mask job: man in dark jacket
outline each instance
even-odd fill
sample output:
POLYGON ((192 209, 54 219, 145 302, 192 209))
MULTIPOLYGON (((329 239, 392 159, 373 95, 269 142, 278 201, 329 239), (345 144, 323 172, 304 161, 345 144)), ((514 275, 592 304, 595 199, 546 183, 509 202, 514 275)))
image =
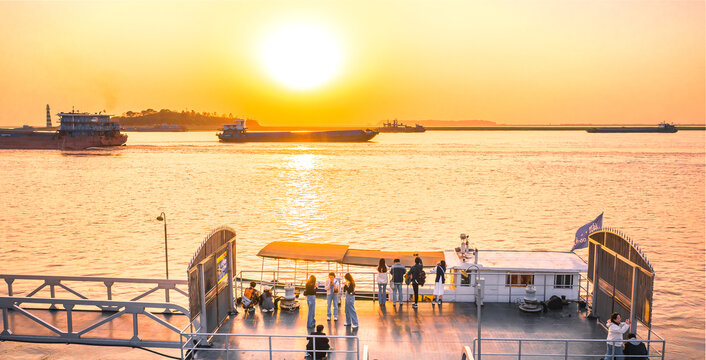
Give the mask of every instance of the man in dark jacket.
POLYGON ((327 357, 328 353, 326 350, 330 350, 329 339, 322 336, 327 334, 323 333, 324 325, 317 325, 316 329, 317 330, 310 335, 319 335, 320 337, 316 337, 311 336, 307 338, 308 342, 306 348, 308 350, 307 355, 310 358, 316 360, 323 359, 327 357), (314 348, 317 351, 314 354, 314 348))
POLYGON ((392 277, 392 296, 393 306, 398 302, 401 306, 402 302, 402 285, 406 271, 405 267, 400 263, 400 259, 394 259, 392 267, 390 269, 390 273, 392 277))
MULTIPOLYGON (((629 333, 627 337, 629 341, 624 343, 624 348, 623 355, 648 355, 647 349, 644 343, 637 340, 635 333, 629 333)), ((626 357, 626 359, 635 360, 647 360, 647 357, 626 357)))
POLYGON ((415 265, 411 267, 409 271, 407 276, 409 276, 411 280, 411 284, 413 288, 414 294, 414 301, 413 308, 417 309, 418 299, 418 291, 421 280, 421 273, 424 271, 422 261, 420 257, 415 257, 415 265))

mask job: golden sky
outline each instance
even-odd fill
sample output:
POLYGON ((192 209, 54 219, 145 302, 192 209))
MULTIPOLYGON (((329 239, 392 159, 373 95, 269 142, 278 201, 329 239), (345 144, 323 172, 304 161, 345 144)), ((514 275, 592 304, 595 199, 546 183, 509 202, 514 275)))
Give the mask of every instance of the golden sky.
POLYGON ((610 123, 657 123, 661 121, 703 124, 705 120, 705 10, 704 1, 584 1, 580 0, 456 1, 280 1, 254 0, 250 1, 160 1, 0 2, 0 126, 44 123, 45 104, 50 104, 53 113, 70 110, 121 112, 151 108, 228 113, 254 119, 265 125, 374 125, 385 119, 487 120, 508 124, 610 123), (327 52, 335 46, 338 67, 322 84, 306 89, 292 88, 268 72, 262 48, 274 34, 313 28, 329 40, 321 54, 293 54, 297 49, 283 48, 272 60, 292 76, 301 75, 293 65, 310 55, 317 58, 313 71, 326 66, 327 52))

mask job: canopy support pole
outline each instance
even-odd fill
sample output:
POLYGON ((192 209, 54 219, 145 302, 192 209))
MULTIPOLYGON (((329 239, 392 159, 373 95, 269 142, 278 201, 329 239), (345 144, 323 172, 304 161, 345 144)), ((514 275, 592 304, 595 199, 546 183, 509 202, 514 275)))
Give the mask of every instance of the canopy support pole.
POLYGON ((263 283, 264 265, 264 257, 262 257, 261 268, 260 286, 260 293, 264 292, 263 291, 262 283, 263 283))

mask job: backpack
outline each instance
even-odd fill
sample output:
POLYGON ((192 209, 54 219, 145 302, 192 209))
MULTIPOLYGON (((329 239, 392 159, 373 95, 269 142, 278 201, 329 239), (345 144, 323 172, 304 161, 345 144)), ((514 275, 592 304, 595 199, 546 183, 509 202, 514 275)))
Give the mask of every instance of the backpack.
POLYGON ((426 278, 426 272, 422 269, 420 269, 418 277, 417 282, 420 286, 424 286, 426 278))

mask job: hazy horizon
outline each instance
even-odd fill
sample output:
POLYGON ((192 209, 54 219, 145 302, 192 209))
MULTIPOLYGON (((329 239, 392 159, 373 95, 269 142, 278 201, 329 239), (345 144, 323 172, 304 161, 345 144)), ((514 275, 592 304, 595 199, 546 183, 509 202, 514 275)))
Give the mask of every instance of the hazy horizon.
POLYGON ((703 1, 608 1, 602 2, 549 0, 524 2, 501 1, 383 2, 266 1, 210 2, 115 1, 77 2, 51 1, 0 2, 0 79, 0 126, 44 124, 46 103, 51 104, 53 114, 74 108, 91 112, 104 110, 115 114, 149 108, 181 110, 191 108, 249 118, 270 126, 373 126, 386 119, 486 120, 509 125, 544 124, 654 124, 665 121, 683 124, 706 124, 706 42, 705 9, 703 1))

